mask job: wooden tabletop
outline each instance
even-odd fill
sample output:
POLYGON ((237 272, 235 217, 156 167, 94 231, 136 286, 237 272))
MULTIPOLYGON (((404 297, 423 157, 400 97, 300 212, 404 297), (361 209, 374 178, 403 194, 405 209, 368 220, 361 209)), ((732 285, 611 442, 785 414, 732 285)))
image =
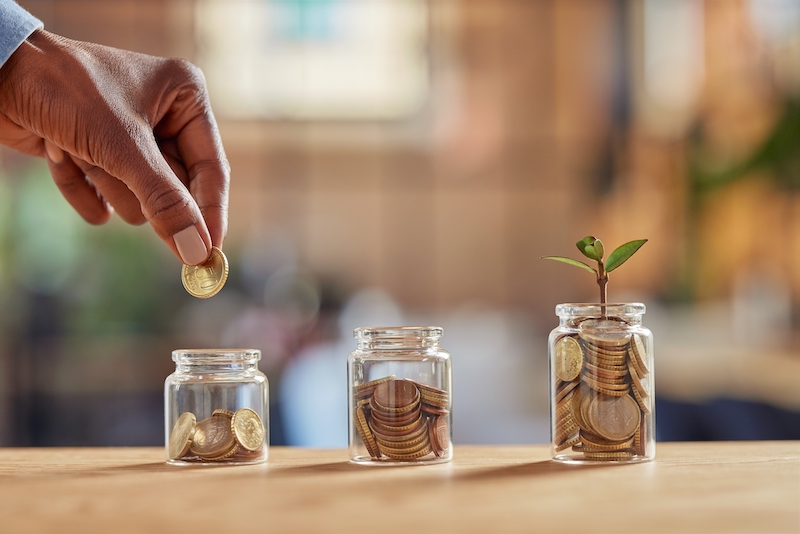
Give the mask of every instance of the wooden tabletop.
POLYGON ((548 447, 456 447, 452 464, 412 467, 374 467, 349 464, 345 450, 317 450, 273 447, 267 465, 234 467, 166 466, 161 448, 0 449, 0 530, 1 534, 53 532, 151 533, 322 532, 433 532, 594 532, 709 532, 732 533, 800 532, 800 441, 759 442, 658 443, 656 460, 651 463, 615 466, 568 466, 550 462, 548 447))

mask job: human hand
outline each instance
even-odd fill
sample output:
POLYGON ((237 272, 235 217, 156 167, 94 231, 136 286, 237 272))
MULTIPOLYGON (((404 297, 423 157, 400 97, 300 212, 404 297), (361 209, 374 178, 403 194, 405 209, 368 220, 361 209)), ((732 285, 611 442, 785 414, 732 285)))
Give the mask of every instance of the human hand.
POLYGON ((221 248, 227 229, 229 167, 210 105, 202 72, 185 60, 161 58, 63 38, 38 29, 19 47, 0 70, 0 143, 23 152, 46 157, 53 179, 66 199, 88 223, 103 224, 116 211, 127 223, 140 224, 149 221, 154 231, 184 263, 195 265, 207 260, 212 244, 221 248))

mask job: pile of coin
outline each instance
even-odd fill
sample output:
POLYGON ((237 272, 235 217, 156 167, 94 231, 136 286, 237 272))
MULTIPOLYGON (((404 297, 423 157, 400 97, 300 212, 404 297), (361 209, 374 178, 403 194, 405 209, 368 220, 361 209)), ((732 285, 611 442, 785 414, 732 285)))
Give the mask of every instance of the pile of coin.
POLYGON ((264 459, 266 450, 266 432, 262 421, 254 409, 242 408, 234 412, 222 409, 215 410, 211 416, 198 422, 193 412, 184 412, 178 418, 170 434, 168 446, 168 453, 170 460, 178 460, 190 462, 250 462, 264 459))
POLYGON ((577 337, 565 336, 555 342, 553 364, 556 381, 553 443, 557 452, 569 448, 591 460, 628 460, 638 456, 646 456, 648 416, 651 412, 646 348, 640 336, 624 329, 603 328, 595 329, 584 327, 577 337))
POLYGON ((386 458, 397 461, 416 461, 432 454, 439 459, 450 450, 450 430, 448 421, 450 398, 446 391, 409 379, 396 379, 395 374, 355 386, 354 390, 355 406, 355 426, 371 458, 378 460, 386 458))

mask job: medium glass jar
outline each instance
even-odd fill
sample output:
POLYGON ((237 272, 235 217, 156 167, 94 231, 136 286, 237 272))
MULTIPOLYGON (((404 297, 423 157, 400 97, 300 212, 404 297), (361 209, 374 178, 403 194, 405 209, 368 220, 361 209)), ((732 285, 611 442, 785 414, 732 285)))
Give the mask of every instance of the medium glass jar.
POLYGON ((165 380, 165 434, 167 462, 174 465, 197 464, 249 464, 266 462, 268 454, 268 378, 256 367, 262 354, 257 349, 200 349, 196 350, 176 350, 171 354, 177 370, 165 380))
POLYGON ((655 456, 655 415, 653 361, 653 337, 650 330, 641 325, 645 307, 642 303, 625 304, 560 304, 555 308, 561 324, 550 333, 548 345, 550 370, 551 450, 553 460, 568 463, 592 463, 599 462, 626 463, 652 460, 655 456))
POLYGON ((439 327, 389 327, 357 328, 353 331, 359 347, 348 356, 349 451, 352 463, 373 465, 415 465, 447 462, 452 459, 452 386, 450 354, 438 346, 444 330, 439 327))

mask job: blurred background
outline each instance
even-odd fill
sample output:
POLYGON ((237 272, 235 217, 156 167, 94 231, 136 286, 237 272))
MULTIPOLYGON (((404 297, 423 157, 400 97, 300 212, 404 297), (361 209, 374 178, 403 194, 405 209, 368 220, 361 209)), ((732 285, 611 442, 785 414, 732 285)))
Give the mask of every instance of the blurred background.
POLYGON ((232 169, 229 234, 224 245, 232 270, 223 292, 208 300, 195 300, 182 289, 179 263, 148 227, 128 227, 117 218, 101 228, 86 225, 59 194, 43 161, 0 148, 0 446, 157 445, 163 444, 163 381, 174 369, 172 349, 245 346, 262 349, 261 369, 270 377, 272 445, 346 447, 346 360, 355 326, 433 324, 444 327, 443 346, 453 354, 455 443, 548 443, 547 334, 557 323, 553 308, 559 302, 596 301, 596 286, 589 273, 539 258, 544 255, 579 256, 574 243, 590 233, 604 240, 607 251, 631 239, 648 238, 650 242, 610 278, 609 300, 645 302, 644 323, 655 335, 658 440, 800 439, 800 3, 794 0, 28 0, 20 0, 52 33, 155 55, 184 57, 202 66, 232 169))

